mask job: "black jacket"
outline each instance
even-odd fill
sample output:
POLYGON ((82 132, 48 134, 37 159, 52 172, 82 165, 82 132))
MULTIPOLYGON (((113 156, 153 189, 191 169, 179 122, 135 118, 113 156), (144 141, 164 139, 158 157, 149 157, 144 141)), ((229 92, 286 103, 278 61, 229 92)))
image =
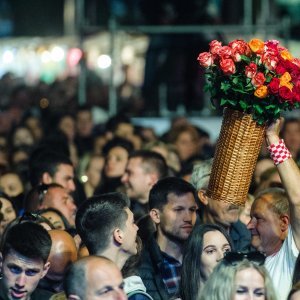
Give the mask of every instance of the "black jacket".
POLYGON ((160 273, 160 268, 163 261, 163 257, 159 247, 153 235, 147 242, 142 252, 140 265, 138 269, 139 276, 141 277, 143 282, 146 287, 147 292, 151 295, 153 299, 158 300, 168 300, 171 298, 166 288, 160 273))

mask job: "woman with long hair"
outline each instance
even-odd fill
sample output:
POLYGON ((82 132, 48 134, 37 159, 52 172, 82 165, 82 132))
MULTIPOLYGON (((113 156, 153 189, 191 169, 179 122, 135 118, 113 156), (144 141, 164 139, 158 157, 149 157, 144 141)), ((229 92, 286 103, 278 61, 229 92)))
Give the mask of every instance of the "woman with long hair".
POLYGON ((277 300, 275 292, 269 275, 264 265, 265 255, 259 252, 240 253, 238 252, 228 252, 225 256, 221 263, 216 267, 208 279, 200 293, 196 299, 201 300, 240 300, 244 299, 263 300, 277 300))
POLYGON ((197 295, 203 286, 204 283, 212 272, 214 268, 223 258, 225 253, 233 250, 233 244, 227 232, 221 227, 215 224, 205 224, 201 225, 197 225, 192 232, 187 241, 185 247, 183 254, 183 258, 181 276, 181 296, 183 300, 194 300, 196 295, 197 295))

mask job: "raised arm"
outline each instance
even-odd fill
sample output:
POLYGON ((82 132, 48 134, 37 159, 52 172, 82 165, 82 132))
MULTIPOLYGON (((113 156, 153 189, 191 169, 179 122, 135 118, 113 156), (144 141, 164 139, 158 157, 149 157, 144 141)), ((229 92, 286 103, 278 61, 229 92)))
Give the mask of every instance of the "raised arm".
MULTIPOLYGON (((293 232, 293 235, 298 249, 300 249, 300 171, 298 167, 293 158, 290 158, 278 164, 277 167, 281 180, 284 186, 288 196, 290 205, 290 220, 293 232)), ((280 139, 279 136, 280 129, 283 122, 283 118, 276 121, 269 126, 266 131, 266 140, 268 147, 272 144, 278 144, 280 139)))

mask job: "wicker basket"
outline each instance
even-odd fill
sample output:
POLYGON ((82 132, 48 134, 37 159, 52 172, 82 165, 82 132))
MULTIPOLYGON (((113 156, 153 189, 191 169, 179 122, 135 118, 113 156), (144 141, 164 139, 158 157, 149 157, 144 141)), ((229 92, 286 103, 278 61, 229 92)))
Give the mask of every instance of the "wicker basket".
POLYGON ((265 132, 265 127, 257 125, 250 115, 237 111, 226 108, 224 112, 223 120, 219 138, 217 143, 207 194, 210 198, 240 205, 244 205, 257 159, 258 155, 260 151, 265 132))

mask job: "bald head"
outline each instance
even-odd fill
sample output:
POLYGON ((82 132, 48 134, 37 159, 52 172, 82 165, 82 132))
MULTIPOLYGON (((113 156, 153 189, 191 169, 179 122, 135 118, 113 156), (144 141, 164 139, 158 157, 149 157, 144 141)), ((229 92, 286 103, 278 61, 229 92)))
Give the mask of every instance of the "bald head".
POLYGON ((125 300, 127 298, 123 290, 123 279, 120 271, 115 263, 105 257, 97 256, 89 256, 78 260, 72 266, 68 272, 65 279, 65 291, 68 299, 86 300, 93 299, 97 296, 100 300, 103 292, 103 299, 120 300, 125 300))
POLYGON ((65 231, 61 230, 50 230, 49 233, 52 241, 52 245, 49 257, 50 264, 51 262, 50 268, 46 276, 45 281, 49 280, 48 284, 52 282, 51 290, 58 292, 62 291, 62 287, 65 274, 68 268, 73 262, 77 260, 77 250, 75 242, 71 235, 65 231))

